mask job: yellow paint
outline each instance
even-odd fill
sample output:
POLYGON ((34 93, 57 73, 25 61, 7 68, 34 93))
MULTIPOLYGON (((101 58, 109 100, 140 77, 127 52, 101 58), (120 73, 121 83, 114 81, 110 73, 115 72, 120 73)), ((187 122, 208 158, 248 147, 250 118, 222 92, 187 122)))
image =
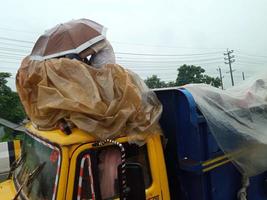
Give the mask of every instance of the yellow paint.
POLYGON ((16 193, 16 191, 14 183, 12 180, 7 180, 7 181, 0 183, 0 194, 1 200, 9 200, 13 199, 16 193))
POLYGON ((75 178, 76 161, 78 155, 82 152, 87 149, 91 149, 92 148, 92 144, 85 144, 81 146, 77 149, 73 153, 70 163, 69 171, 70 173, 69 172, 68 187, 66 197, 69 197, 66 199, 73 199, 74 180, 75 178))
POLYGON ((77 148, 80 148, 78 147, 82 145, 78 144, 75 144, 77 145, 71 145, 69 148, 69 158, 71 158, 74 152, 77 148))
POLYGON ((16 160, 20 157, 21 151, 21 149, 20 140, 15 140, 13 141, 14 145, 15 158, 16 160))
POLYGON ((202 165, 205 168, 201 171, 205 172, 209 171, 225 164, 230 162, 232 159, 242 155, 248 150, 246 149, 240 149, 240 150, 225 154, 209 160, 203 162, 202 165))
POLYGON ((162 196, 161 199, 166 200, 164 199, 168 200, 170 199, 169 188, 166 170, 165 160, 164 158, 163 147, 161 139, 162 138, 158 135, 153 139, 154 143, 155 151, 156 149, 155 159, 157 159, 157 166, 152 167, 158 169, 158 171, 160 179, 160 184, 161 192, 162 196))
POLYGON ((230 160, 229 161, 240 156, 245 154, 249 149, 250 148, 242 148, 244 149, 240 149, 236 151, 225 154, 209 160, 203 162, 202 165, 203 166, 205 167, 214 163, 216 163, 220 161, 222 161, 226 159, 230 160))
POLYGON ((202 163, 202 167, 203 165, 204 167, 210 165, 214 163, 228 158, 227 157, 226 155, 221 155, 223 156, 219 156, 213 159, 208 160, 202 163))
MULTIPOLYGON (((152 178, 153 181, 151 186, 146 190, 146 198, 148 199, 153 197, 154 196, 160 196, 159 200, 160 199, 164 199, 161 196, 161 178, 159 170, 160 170, 160 165, 161 165, 165 164, 160 161, 162 160, 158 160, 157 153, 157 148, 161 147, 160 136, 159 138, 154 138, 157 137, 156 135, 151 137, 147 140, 147 147, 150 165, 152 178), (160 146, 154 146, 157 145, 155 144, 160 145, 160 146)), ((165 176, 167 176, 166 173, 165 176)))
POLYGON ((68 178, 69 168, 69 157, 68 152, 69 154, 69 148, 65 147, 61 147, 61 153, 62 151, 61 158, 61 164, 59 180, 58 186, 57 197, 56 199, 59 200, 64 200, 64 199, 68 200, 70 198, 66 198, 66 190, 68 178))
POLYGON ((26 127, 28 131, 37 136, 49 141, 53 143, 59 144, 61 146, 66 146, 70 145, 86 143, 95 141, 95 138, 93 137, 89 134, 76 128, 72 129, 72 134, 68 135, 67 135, 60 130, 59 129, 48 131, 41 131, 34 128, 30 122, 26 127))
MULTIPOLYGON (((147 142, 147 148, 149 159, 149 163, 151 168, 152 182, 151 186, 147 189, 146 190, 146 195, 147 199, 148 199, 154 196, 158 196, 162 198, 159 199, 169 200, 170 199, 169 194, 168 181, 167 179, 166 168, 165 168, 163 152, 161 148, 161 143, 160 136, 158 135, 154 135, 148 139, 147 142)), ((73 153, 71 160, 70 165, 67 194, 68 199, 74 199, 73 194, 75 174, 76 162, 78 156, 82 152, 86 150, 94 148, 91 143, 89 144, 85 144, 76 149, 73 153)), ((127 137, 123 137, 116 140, 122 143, 128 141, 127 137)))
POLYGON ((227 163, 231 161, 230 160, 226 160, 222 162, 220 162, 218 163, 209 167, 203 169, 203 172, 206 172, 218 167, 227 163))
MULTIPOLYGON (((77 156, 85 150, 96 148, 92 146, 95 139, 88 134, 79 130, 75 129, 71 135, 66 135, 59 130, 49 131, 39 131, 34 128, 31 124, 27 124, 27 128, 30 133, 34 135, 54 143, 58 144, 61 151, 61 163, 59 180, 58 184, 56 200, 64 200, 73 199, 74 180, 75 178, 76 164, 77 156)), ((151 198, 155 196, 159 196, 159 199, 170 200, 169 193, 168 183, 164 158, 161 142, 160 134, 155 134, 148 138, 147 143, 147 150, 149 159, 149 163, 151 168, 152 182, 151 186, 146 190, 146 195, 147 199, 151 198)), ((0 184, 0 192, 1 200, 10 200, 16 193, 13 180, 9 180, 5 182, 0 184)), ((15 151, 16 159, 19 155, 20 144, 19 141, 14 142, 15 151)), ((127 137, 121 137, 116 140, 122 143, 128 141, 127 137)))

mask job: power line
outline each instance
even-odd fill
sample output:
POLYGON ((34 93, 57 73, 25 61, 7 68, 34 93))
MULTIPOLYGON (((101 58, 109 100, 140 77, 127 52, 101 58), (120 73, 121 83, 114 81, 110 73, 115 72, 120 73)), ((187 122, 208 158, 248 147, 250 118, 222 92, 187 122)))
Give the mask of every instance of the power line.
POLYGON ((8 60, 11 61, 9 60, 14 61, 18 61, 19 62, 23 60, 21 57, 21 59, 7 56, 4 56, 0 55, 0 59, 8 60))
POLYGON ((153 56, 164 57, 172 57, 187 56, 203 55, 209 55, 221 53, 222 52, 211 52, 207 53, 191 54, 149 54, 141 53, 125 52, 115 52, 115 54, 127 55, 131 55, 146 56, 150 56, 155 57, 153 56))
POLYGON ((30 53, 31 51, 20 49, 14 48, 4 47, 0 46, 0 50, 10 51, 13 52, 14 51, 22 53, 30 53))
MULTIPOLYGON (((192 49, 217 49, 215 50, 224 49, 222 48, 198 48, 182 47, 174 46, 158 45, 152 45, 144 44, 130 43, 114 41, 110 41, 113 43, 122 44, 132 45, 143 46, 151 46, 158 47, 163 48, 161 47, 172 48, 180 48, 187 49, 185 48, 192 49)), ((4 37, 0 37, 0 40, 4 40, 14 42, 18 42, 32 44, 32 45, 36 42, 26 40, 12 39, 14 38, 4 37)), ((206 54, 210 54, 219 53, 221 52, 211 52, 207 53, 203 53, 206 54)), ((130 53, 131 55, 135 55, 135 53, 130 53)), ((200 55, 198 54, 190 54, 193 55, 200 55)), ((118 52, 119 55, 122 52, 118 52)), ((129 54, 128 52, 127 54, 129 54)))
POLYGON ((17 47, 27 48, 31 50, 32 48, 32 46, 27 46, 21 45, 18 43, 19 44, 9 43, 11 42, 7 43, 9 42, 4 42, 0 41, 1 46, 2 45, 4 45, 5 48, 6 46, 10 47, 11 45, 15 45, 17 47))
POLYGON ((2 50, 0 47, 0 55, 4 55, 11 56, 18 58, 22 58, 26 56, 27 55, 29 54, 21 54, 18 52, 11 52, 6 50, 2 50))
POLYGON ((258 62, 254 62, 246 61, 238 60, 237 62, 241 64, 251 64, 260 65, 267 64, 267 63, 264 63, 260 62, 262 63, 258 62))
POLYGON ((267 60, 267 57, 261 57, 249 56, 243 55, 239 54, 241 55, 238 54, 238 57, 241 58, 247 59, 260 60, 267 60))
POLYGON ((125 42, 111 41, 112 43, 117 44, 127 45, 138 46, 149 47, 164 48, 179 49, 199 49, 204 50, 202 49, 208 50, 212 50, 210 49, 216 50, 214 49, 218 50, 226 49, 224 48, 198 48, 194 47, 182 46, 176 46, 160 45, 155 45, 140 43, 131 43, 125 42))
MULTIPOLYGON (((124 42, 118 41, 111 41, 112 43, 122 45, 140 46, 145 47, 150 47, 163 48, 180 49, 190 49, 211 50, 211 49, 216 50, 220 50, 225 49, 225 47, 215 48, 195 47, 183 46, 179 46, 161 45, 155 45, 151 44, 137 43, 124 42)), ((25 30, 5 28, 6 27, 0 27, 0 30, 3 30, 15 32, 20 32, 29 34, 34 35, 40 35, 40 33, 36 34, 33 34, 33 32, 27 31, 25 30)), ((14 42, 14 41, 33 44, 35 43, 31 41, 23 40, 14 39, 7 37, 0 37, 0 39, 4 40, 8 40, 14 42)))
POLYGON ((34 44, 34 42, 25 40, 21 40, 10 38, 4 37, 0 37, 0 40, 5 40, 15 42, 19 42, 23 43, 34 44))
POLYGON ((137 71, 149 71, 153 70, 164 71, 177 71, 178 66, 177 68, 171 68, 173 69, 167 68, 137 68, 139 69, 135 68, 131 68, 132 70, 137 71))
POLYGON ((238 58, 237 62, 240 61, 256 62, 267 63, 267 59, 261 59, 263 58, 259 59, 259 58, 254 59, 256 58, 252 58, 242 57, 238 56, 238 58))
POLYGON ((267 55, 258 55, 246 53, 241 52, 243 51, 237 51, 241 54, 239 55, 243 55, 251 57, 258 57, 267 58, 267 55))
POLYGON ((169 55, 163 56, 158 56, 156 55, 152 56, 136 55, 116 55, 116 59, 142 59, 146 60, 163 59, 172 59, 179 58, 177 59, 185 58, 183 59, 192 58, 200 59, 203 58, 213 58, 215 56, 219 56, 222 54, 220 53, 218 54, 210 54, 206 55, 200 54, 196 55, 188 54, 185 55, 181 54, 176 56, 176 54, 171 54, 175 56, 167 56, 169 55))
POLYGON ((28 34, 34 35, 33 32, 28 31, 24 30, 17 29, 13 29, 2 27, 0 27, 0 30, 8 31, 15 32, 27 33, 28 34))
POLYGON ((181 62, 179 63, 184 62, 195 62, 210 61, 220 61, 220 59, 222 63, 223 62, 222 58, 210 58, 208 59, 198 59, 194 60, 190 59, 184 60, 180 59, 182 60, 165 60, 167 61, 162 60, 156 61, 140 60, 136 59, 138 60, 117 60, 119 61, 133 63, 131 62, 137 63, 141 63, 139 62, 144 63, 177 63, 181 62))
POLYGON ((169 64, 167 63, 161 63, 163 64, 158 63, 152 64, 154 63, 144 63, 146 64, 138 63, 132 63, 122 62, 118 61, 117 64, 127 65, 146 66, 161 66, 163 65, 167 66, 165 65, 170 66, 174 66, 186 64, 188 65, 192 64, 190 65, 204 65, 219 64, 221 63, 222 65, 222 62, 217 62, 219 61, 215 62, 194 62, 190 61, 192 62, 188 62, 184 63, 186 62, 174 63, 169 64))
POLYGON ((0 62, 8 63, 12 63, 17 64, 19 63, 17 62, 8 61, 0 59, 0 62))

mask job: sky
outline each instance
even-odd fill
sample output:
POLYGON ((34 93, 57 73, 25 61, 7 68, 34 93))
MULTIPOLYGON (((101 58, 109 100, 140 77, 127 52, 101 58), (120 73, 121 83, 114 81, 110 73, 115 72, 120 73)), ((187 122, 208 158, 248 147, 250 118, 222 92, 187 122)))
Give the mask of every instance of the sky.
POLYGON ((111 43, 116 53, 117 63, 136 72, 144 79, 154 74, 166 81, 175 81, 177 74, 177 68, 183 64, 191 64, 199 66, 205 69, 207 74, 214 77, 219 76, 218 67, 222 69, 223 82, 227 89, 231 86, 229 66, 224 63, 224 54, 227 48, 234 51, 235 61, 232 65, 235 84, 242 83, 242 72, 244 72, 245 79, 263 71, 267 69, 267 17, 266 12, 267 4, 266 0, 191 0, 116 0, 99 0, 95 1, 89 0, 62 1, 14 0, 1 2, 0 23, 0 71, 12 72, 13 77, 9 80, 9 84, 15 91, 15 75, 23 58, 30 53, 34 43, 44 31, 56 25, 73 19, 86 18, 96 21, 108 28, 107 38, 111 43))

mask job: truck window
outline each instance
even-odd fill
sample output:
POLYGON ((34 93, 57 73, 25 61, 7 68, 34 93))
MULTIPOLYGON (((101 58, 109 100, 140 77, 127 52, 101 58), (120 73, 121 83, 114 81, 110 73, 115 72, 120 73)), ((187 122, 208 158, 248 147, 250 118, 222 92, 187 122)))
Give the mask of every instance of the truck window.
MULTIPOLYGON (((97 151, 98 169, 98 173, 100 188, 100 192, 103 200, 113 199, 119 197, 118 190, 119 192, 118 186, 117 168, 121 161, 121 156, 119 148, 115 146, 108 146, 102 148, 97 151)), ((138 145, 125 143, 123 145, 126 151, 126 162, 133 162, 141 164, 144 174, 145 187, 147 188, 151 185, 152 181, 151 173, 149 163, 146 145, 139 147, 138 145)))
MULTIPOLYGON (((121 161, 121 154, 119 148, 115 146, 105 146, 98 149, 91 154, 83 152, 78 158, 76 165, 76 169, 74 195, 75 199, 82 199, 86 200, 93 199, 98 199, 107 200, 114 199, 119 197, 118 191, 117 168, 121 161)), ((143 168, 144 173, 145 185, 148 189, 152 182, 152 180, 146 146, 140 147, 136 145, 128 143, 124 145, 126 152, 126 162, 136 162, 141 164, 143 168)))
POLYGON ((80 200, 88 200, 95 199, 94 188, 93 181, 92 166, 91 162, 91 158, 89 154, 84 154, 80 162, 79 172, 78 183, 77 191, 76 193, 77 195, 75 199, 80 200))
POLYGON ((25 134, 24 145, 23 143, 22 154, 26 155, 25 159, 21 166, 16 170, 15 175, 15 181, 18 187, 22 185, 26 177, 38 166, 45 162, 45 164, 39 175, 35 178, 34 178, 32 183, 24 186, 21 195, 26 196, 32 200, 50 200, 55 198, 57 187, 58 176, 57 172, 60 167, 60 152, 58 148, 38 138, 25 134))
POLYGON ((102 149, 97 155, 98 161, 97 168, 98 166, 98 174, 100 187, 101 195, 102 199, 109 199, 118 197, 118 192, 119 190, 117 186, 117 182, 118 178, 117 169, 121 162, 121 153, 119 148, 112 146, 111 147, 107 147, 102 149))

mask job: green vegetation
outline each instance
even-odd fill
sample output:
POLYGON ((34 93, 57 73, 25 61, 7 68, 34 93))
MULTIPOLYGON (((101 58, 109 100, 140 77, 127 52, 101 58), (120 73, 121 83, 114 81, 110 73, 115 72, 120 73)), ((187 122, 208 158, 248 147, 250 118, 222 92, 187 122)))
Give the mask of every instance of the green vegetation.
POLYGON ((11 129, 0 125, 0 142, 6 142, 16 140, 23 140, 24 136, 24 133, 19 131, 15 131, 11 129))
POLYGON ((19 97, 17 93, 11 90, 11 88, 6 85, 7 83, 7 78, 11 77, 11 75, 10 73, 0 72, 0 117, 15 123, 20 123, 25 117, 25 113, 22 105, 20 101, 19 97))
POLYGON ((209 76, 205 74, 205 70, 199 66, 189 65, 185 65, 186 64, 183 65, 177 69, 178 73, 177 76, 176 81, 166 82, 162 81, 155 75, 153 75, 145 80, 145 82, 149 88, 158 88, 171 87, 180 86, 191 83, 204 83, 209 84, 215 87, 217 87, 221 86, 221 82, 219 78, 218 77, 214 78, 209 76))

